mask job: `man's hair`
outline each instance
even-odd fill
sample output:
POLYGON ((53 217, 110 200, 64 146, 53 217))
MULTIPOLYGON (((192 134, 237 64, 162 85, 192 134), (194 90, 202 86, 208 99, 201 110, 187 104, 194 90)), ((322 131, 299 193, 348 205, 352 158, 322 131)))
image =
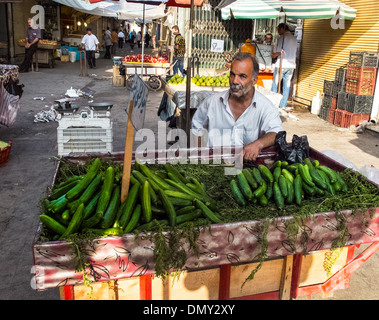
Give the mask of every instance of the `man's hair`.
POLYGON ((91 28, 87 28, 86 31, 89 32, 87 31, 92 31, 92 29, 91 28))
POLYGON ((253 72, 252 76, 254 80, 258 75, 259 73, 259 64, 257 59, 256 56, 248 52, 238 52, 233 58, 232 62, 235 61, 241 61, 246 60, 248 59, 252 61, 253 65, 253 72))
POLYGON ((272 33, 267 33, 265 36, 265 37, 270 36, 271 36, 272 39, 273 37, 272 33))
POLYGON ((171 28, 177 30, 179 33, 179 29, 178 25, 175 25, 171 28))
POLYGON ((286 30, 290 30, 289 29, 288 25, 284 23, 280 23, 278 26, 278 28, 286 30))

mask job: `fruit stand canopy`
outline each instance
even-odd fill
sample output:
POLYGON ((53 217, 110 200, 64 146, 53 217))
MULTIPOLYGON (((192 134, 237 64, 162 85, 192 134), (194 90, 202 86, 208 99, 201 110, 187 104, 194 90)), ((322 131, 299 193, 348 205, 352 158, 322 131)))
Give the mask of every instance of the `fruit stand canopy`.
POLYGON ((282 15, 294 19, 329 19, 335 17, 338 13, 340 18, 351 20, 355 19, 357 10, 348 6, 341 2, 336 0, 253 0, 255 1, 245 0, 226 1, 224 0, 218 7, 221 11, 222 20, 228 20, 232 18, 239 19, 272 19, 280 17, 282 15))
POLYGON ((121 0, 119 1, 97 1, 99 2, 80 0, 53 0, 56 2, 73 8, 80 12, 106 17, 112 17, 125 20, 138 18, 148 20, 158 19, 166 16, 165 9, 165 4, 163 4, 169 0, 164 0, 154 1, 150 0, 145 3, 156 3, 156 5, 137 3, 130 1, 121 0))

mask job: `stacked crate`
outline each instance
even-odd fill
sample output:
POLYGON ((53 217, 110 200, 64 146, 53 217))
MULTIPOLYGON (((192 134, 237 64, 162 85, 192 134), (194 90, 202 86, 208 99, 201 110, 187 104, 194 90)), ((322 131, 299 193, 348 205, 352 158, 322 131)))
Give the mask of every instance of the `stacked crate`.
POLYGON ((324 80, 324 86, 323 91, 324 95, 319 115, 320 118, 326 121, 328 121, 329 117, 329 113, 332 103, 332 98, 333 98, 332 94, 334 83, 334 81, 332 81, 324 80))
POLYGON ((348 65, 346 69, 337 69, 335 84, 337 81, 337 77, 343 79, 343 72, 345 75, 345 81, 340 80, 341 85, 334 90, 338 90, 337 95, 337 108, 334 113, 334 125, 345 128, 347 128, 353 125, 356 126, 362 122, 370 119, 370 116, 373 102, 373 98, 376 82, 377 71, 379 56, 378 54, 362 52, 350 52, 350 56, 348 65))

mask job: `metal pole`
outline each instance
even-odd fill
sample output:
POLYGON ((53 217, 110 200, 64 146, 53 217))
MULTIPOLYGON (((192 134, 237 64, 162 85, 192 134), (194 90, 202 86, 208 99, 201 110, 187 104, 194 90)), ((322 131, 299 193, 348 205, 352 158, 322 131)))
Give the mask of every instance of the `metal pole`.
POLYGON ((190 17, 189 29, 189 33, 188 56, 187 63, 186 84, 186 128, 187 144, 187 148, 190 148, 190 133, 191 125, 190 106, 190 102, 191 80, 191 76, 192 54, 192 36, 193 18, 194 4, 194 0, 191 0, 190 17))
MULTIPOLYGON (((141 36, 142 46, 142 53, 141 70, 141 79, 143 79, 143 71, 144 55, 144 33, 145 17, 145 3, 143 3, 143 23, 141 28, 142 38, 141 36)), ((138 44, 137 45, 138 47, 138 44)))

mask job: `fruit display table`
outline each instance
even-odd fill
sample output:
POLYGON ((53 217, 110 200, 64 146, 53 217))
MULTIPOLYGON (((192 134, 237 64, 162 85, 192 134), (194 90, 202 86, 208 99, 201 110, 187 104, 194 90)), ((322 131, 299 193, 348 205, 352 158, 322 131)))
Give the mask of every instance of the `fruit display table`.
MULTIPOLYGON (((275 218, 211 224, 200 232, 196 241, 198 251, 186 247, 186 258, 184 270, 197 275, 180 284, 186 286, 189 291, 197 289, 206 284, 212 292, 211 298, 226 299, 246 299, 253 298, 258 294, 260 298, 294 298, 300 295, 319 292, 327 292, 348 287, 350 275, 365 261, 379 249, 379 208, 364 212, 353 212, 349 207, 336 212, 321 212, 300 218, 288 215, 279 216, 275 218), (249 287, 250 292, 241 290, 241 284, 254 267, 251 263, 257 263, 262 255, 263 246, 267 265, 256 273, 261 285, 257 293, 257 286, 249 287), (330 256, 334 254, 330 249, 335 247, 336 238, 343 249, 337 252, 337 257, 341 257, 340 265, 333 276, 321 274, 329 270, 328 263, 334 264, 330 256), (371 244, 362 254, 353 259, 353 247, 360 244, 371 244), (320 257, 310 255, 315 253, 321 253, 320 257), (316 269, 318 277, 311 275, 316 269), (294 231, 294 225, 299 225, 298 229, 294 231), (278 293, 279 282, 282 292, 278 293), (194 279, 201 280, 198 284, 194 279), (273 286, 267 287, 268 282, 273 286), (237 287, 232 285, 238 283, 237 287)), ((86 281, 93 281, 93 285, 114 291, 119 288, 118 297, 129 294, 135 286, 134 279, 139 283, 138 293, 134 298, 151 299, 157 292, 152 285, 159 289, 159 283, 153 281, 156 265, 153 252, 155 239, 144 233, 89 239, 83 242, 51 241, 43 241, 42 225, 40 224, 33 245, 33 256, 36 275, 36 290, 43 290, 56 287, 64 287, 64 299, 74 298, 74 287, 84 285, 83 273, 77 271, 78 261, 86 265, 86 281)), ((345 170, 344 166, 309 147, 309 158, 336 171, 345 170)), ((273 162, 277 154, 275 147, 262 152, 256 164, 273 162)), ((198 153, 198 157, 203 163, 217 159, 219 155, 211 149, 205 149, 198 153)), ((103 161, 123 162, 124 153, 101 155, 103 161)), ((65 161, 83 165, 90 156, 65 157, 65 161)), ((229 154, 223 154, 223 160, 235 158, 232 149, 229 154)), ((164 160, 161 150, 156 152, 156 159, 164 160)), ((194 156, 194 150, 185 150, 188 158, 194 156)), ((54 177, 54 182, 59 174, 60 162, 54 177)), ((174 295, 172 299, 179 298, 174 295)))

